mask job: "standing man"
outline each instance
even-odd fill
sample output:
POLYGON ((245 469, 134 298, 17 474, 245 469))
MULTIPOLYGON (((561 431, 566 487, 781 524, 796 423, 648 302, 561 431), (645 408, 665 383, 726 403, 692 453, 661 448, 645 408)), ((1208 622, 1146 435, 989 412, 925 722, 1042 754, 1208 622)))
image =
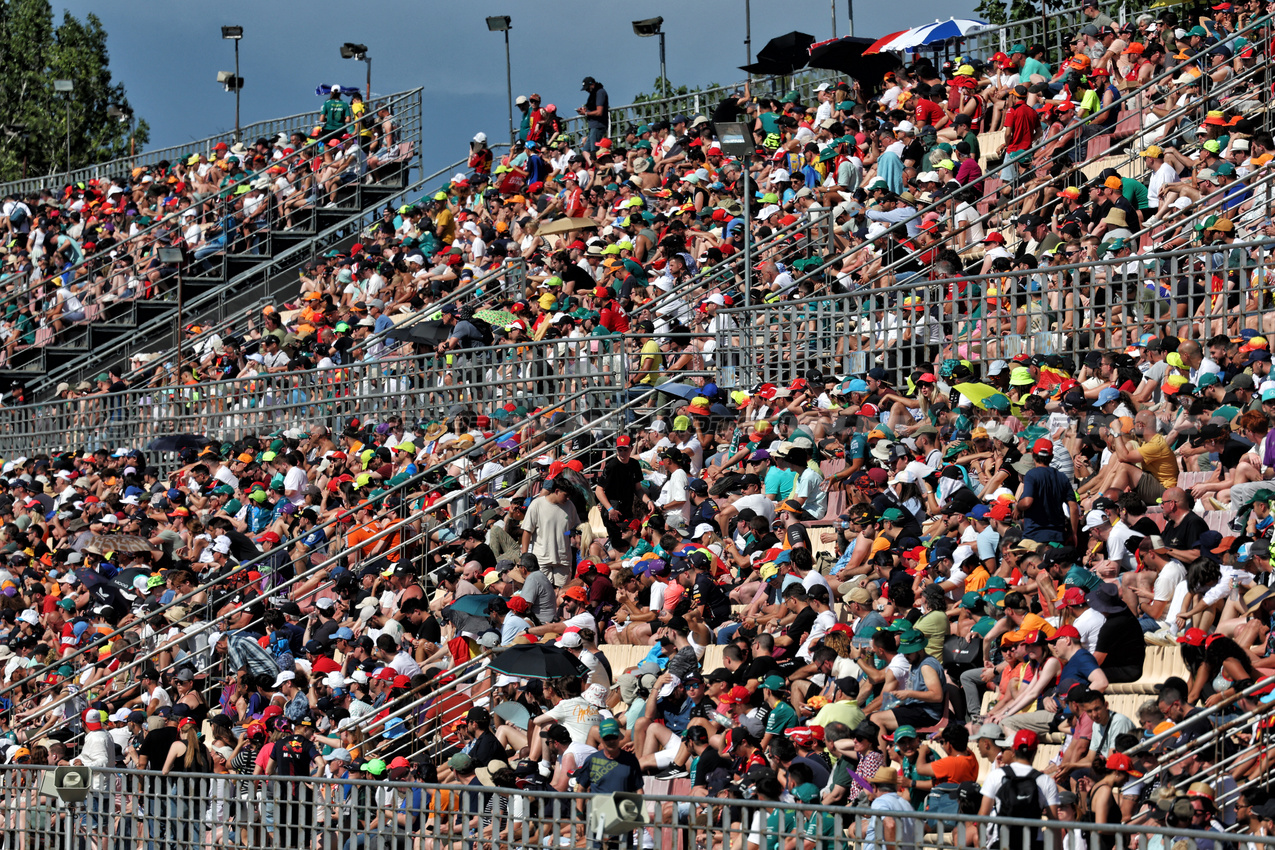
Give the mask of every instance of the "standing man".
POLYGON ((589 94, 584 106, 576 108, 577 113, 585 116, 589 131, 583 149, 591 153, 595 151, 598 143, 605 136, 609 121, 609 99, 604 87, 591 76, 586 76, 582 84, 582 90, 589 94))
POLYGON ((335 84, 330 90, 328 98, 320 109, 323 120, 323 132, 325 139, 342 133, 353 117, 350 107, 342 99, 341 87, 335 84))
POLYGON ((1042 543, 1073 543, 1079 539, 1079 509, 1073 489, 1064 475, 1052 467, 1054 448, 1052 441, 1042 437, 1032 445, 1032 456, 1036 466, 1024 475, 1022 496, 1016 505, 1023 520, 1024 537, 1042 543))
POLYGON ((613 547, 621 545, 623 529, 633 518, 633 504, 638 485, 644 480, 640 462, 631 456, 631 438, 627 435, 619 435, 616 440, 616 456, 605 464, 599 482, 595 487, 595 494, 601 506, 605 527, 613 547))
POLYGON ((542 494, 532 501, 523 524, 521 546, 523 554, 532 553, 555 587, 560 588, 571 578, 572 555, 569 538, 570 532, 579 525, 579 520, 565 490, 557 487, 553 479, 547 479, 542 486, 542 494))

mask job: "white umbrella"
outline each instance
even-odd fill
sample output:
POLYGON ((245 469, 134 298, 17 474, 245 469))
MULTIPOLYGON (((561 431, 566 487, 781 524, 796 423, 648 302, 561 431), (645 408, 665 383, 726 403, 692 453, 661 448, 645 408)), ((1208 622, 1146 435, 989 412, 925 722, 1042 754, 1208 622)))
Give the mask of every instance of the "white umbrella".
POLYGON ((879 51, 901 51, 943 42, 951 39, 960 38, 987 26, 986 22, 969 19, 954 19, 915 27, 900 34, 889 42, 879 47, 879 51))

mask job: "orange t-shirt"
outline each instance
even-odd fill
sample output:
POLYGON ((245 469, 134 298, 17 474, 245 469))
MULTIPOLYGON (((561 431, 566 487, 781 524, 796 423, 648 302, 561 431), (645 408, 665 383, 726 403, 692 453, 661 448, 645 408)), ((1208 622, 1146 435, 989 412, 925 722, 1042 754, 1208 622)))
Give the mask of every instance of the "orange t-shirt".
POLYGON ((979 768, 977 760, 973 753, 958 753, 929 763, 935 774, 935 782, 976 782, 978 778, 979 768))
MULTIPOLYGON (((376 522, 372 521, 364 525, 354 527, 348 532, 346 545, 347 549, 359 548, 361 543, 376 535, 381 530, 376 522)), ((362 547, 363 555, 370 556, 377 543, 373 542, 362 547)))

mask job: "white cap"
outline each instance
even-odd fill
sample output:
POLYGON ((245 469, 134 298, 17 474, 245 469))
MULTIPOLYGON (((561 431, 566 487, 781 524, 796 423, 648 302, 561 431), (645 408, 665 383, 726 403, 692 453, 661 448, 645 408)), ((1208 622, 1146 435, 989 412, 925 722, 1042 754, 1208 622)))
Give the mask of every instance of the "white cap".
POLYGON ((486 143, 487 137, 484 132, 477 132, 473 138, 473 141, 477 143, 486 143))
POLYGON ((770 204, 771 205, 764 206, 758 213, 756 217, 759 220, 764 220, 768 218, 772 215, 781 211, 781 209, 778 205, 770 204))
POLYGON ((38 617, 39 617, 38 613, 34 608, 30 608, 23 611, 17 618, 17 619, 30 625, 38 625, 39 621, 38 617))
POLYGON ((272 686, 274 688, 279 688, 284 682, 293 681, 295 678, 295 674, 290 671, 284 671, 279 673, 272 686))
POLYGON ((988 376, 994 376, 1003 372, 1008 366, 1007 362, 1003 360, 995 360, 989 365, 987 373, 988 376))
POLYGON ((1090 510, 1086 516, 1085 524, 1081 530, 1087 532, 1104 525, 1108 525, 1109 523, 1104 511, 1100 510, 1090 510))
POLYGON ((815 90, 817 92, 823 92, 829 89, 832 86, 826 82, 819 85, 815 90))
POLYGON ((725 306, 725 301, 724 296, 720 293, 714 292, 708 296, 705 300, 706 303, 711 303, 720 306, 725 306))
POLYGON ((516 677, 502 674, 497 677, 495 684, 497 688, 505 687, 511 684, 516 684, 521 681, 516 677))
POLYGON ((577 632, 567 632, 560 639, 556 641, 556 645, 563 648, 571 648, 580 647, 582 644, 581 638, 577 632))
POLYGON ((700 523, 695 528, 691 536, 695 539, 700 539, 704 534, 711 533, 715 533, 716 529, 709 523, 700 523))
POLYGON ((131 712, 129 708, 125 707, 119 709, 109 717, 110 721, 115 722, 125 722, 128 718, 131 712))
POLYGON ((915 133, 915 126, 909 121, 905 120, 900 122, 896 125, 896 129, 898 132, 915 133))
POLYGON ((864 241, 872 241, 884 235, 889 228, 878 222, 874 222, 869 225, 864 241))
POLYGON ((670 674, 668 680, 658 693, 656 699, 661 699, 670 695, 676 687, 682 683, 680 677, 670 674))
POLYGON ((790 177, 790 173, 784 169, 775 169, 770 176, 770 181, 773 183, 785 183, 789 181, 790 177))
POLYGON ((343 689, 347 688, 349 683, 341 673, 335 671, 328 674, 323 681, 324 685, 330 688, 338 688, 343 689))
POLYGON ((215 552, 222 554, 229 554, 231 547, 231 542, 229 536, 222 536, 213 541, 212 548, 215 552))

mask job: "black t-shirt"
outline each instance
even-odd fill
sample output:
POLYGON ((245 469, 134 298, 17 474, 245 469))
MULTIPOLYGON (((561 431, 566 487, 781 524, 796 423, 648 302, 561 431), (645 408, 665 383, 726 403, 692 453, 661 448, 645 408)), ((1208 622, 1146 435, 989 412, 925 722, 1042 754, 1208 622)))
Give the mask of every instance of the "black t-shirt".
POLYGON ((710 625, 716 625, 724 621, 731 615, 731 602, 729 598, 718 585, 707 575, 701 572, 697 577, 692 589, 692 600, 694 604, 705 606, 708 621, 710 625))
POLYGON ((577 264, 571 263, 559 274, 564 283, 571 283, 575 285, 573 291, 578 293, 587 290, 592 290, 596 288, 597 283, 588 273, 577 264))
POLYGON ((497 559, 495 554, 487 544, 484 542, 478 544, 465 555, 466 560, 478 562, 484 572, 488 569, 496 567, 497 559))
MULTIPOLYGON (((1128 671, 1136 671, 1135 680, 1140 676, 1144 661, 1146 647, 1141 626, 1133 613, 1127 610, 1119 613, 1107 615, 1106 620, 1099 632, 1095 651, 1108 653, 1101 666, 1104 672, 1121 670, 1128 671)), ((1127 675, 1119 677, 1121 681, 1129 680, 1127 675)))
POLYGON ((139 751, 139 755, 145 756, 147 760, 147 768, 151 770, 161 770, 172 746, 179 739, 180 735, 178 728, 166 725, 148 733, 145 738, 139 751))
POLYGON ((610 503, 620 514, 622 518, 630 518, 637 489, 643 478, 640 462, 631 457, 627 462, 622 462, 617 458, 612 458, 606 462, 600 479, 600 483, 610 503))
POLYGON ((740 668, 745 671, 739 684, 745 684, 750 680, 755 680, 759 682, 772 673, 778 673, 779 669, 778 662, 771 656, 755 657, 745 668, 740 668))
POLYGON ((1253 444, 1243 439, 1232 436, 1225 443, 1220 454, 1220 460, 1223 468, 1229 470, 1234 469, 1245 454, 1253 449, 1253 444))
POLYGON ((710 745, 698 756, 695 766, 695 771, 691 787, 707 787, 710 775, 716 770, 723 769, 729 774, 732 769, 731 761, 722 757, 718 751, 710 745))
POLYGON ((799 642, 803 635, 809 634, 817 616, 812 607, 807 606, 798 613, 795 618, 786 630, 786 634, 794 643, 799 642))
POLYGON ((1195 549, 1200 538, 1208 529, 1206 521, 1194 513, 1188 512, 1179 523, 1167 523, 1161 535, 1168 548, 1182 550, 1195 549))
POLYGON ((476 764, 484 767, 492 760, 496 759, 503 760, 506 755, 505 748, 491 731, 487 731, 477 738, 474 745, 469 754, 476 764))

